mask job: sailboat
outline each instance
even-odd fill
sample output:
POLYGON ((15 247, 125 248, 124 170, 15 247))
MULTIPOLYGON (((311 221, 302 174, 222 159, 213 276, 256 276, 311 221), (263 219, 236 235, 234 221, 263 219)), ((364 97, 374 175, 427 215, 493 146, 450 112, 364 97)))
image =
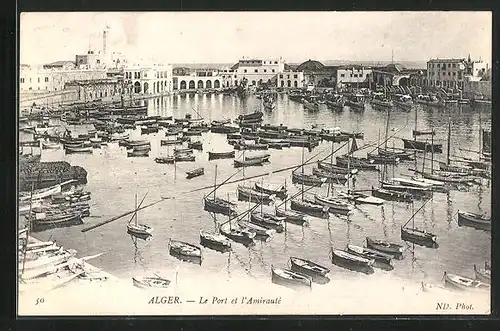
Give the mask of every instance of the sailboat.
POLYGON ((236 208, 235 210, 236 205, 228 200, 226 200, 216 197, 217 183, 217 164, 215 167, 215 180, 213 194, 213 198, 208 196, 208 195, 204 197, 204 210, 209 212, 218 213, 225 215, 231 216, 236 214, 236 208))
POLYGON ((417 119, 418 111, 419 110, 415 109, 415 128, 413 131, 413 140, 409 139, 401 138, 403 140, 404 148, 407 149, 424 151, 436 153, 442 153, 442 144, 438 144, 433 142, 429 143, 426 141, 420 141, 416 139, 417 135, 426 134, 430 134, 432 138, 436 132, 432 130, 428 132, 419 132, 417 129, 417 119))
POLYGON ((430 199, 423 203, 422 205, 401 228, 401 239, 410 242, 423 246, 431 248, 438 248, 439 246, 437 242, 438 236, 432 233, 416 228, 414 222, 415 215, 421 210, 430 199), (406 227, 410 221, 413 221, 411 228, 406 227))
POLYGON ((142 236, 148 236, 152 235, 153 229, 153 228, 147 225, 138 223, 137 208, 138 208, 137 201, 137 194, 135 197, 135 207, 136 211, 133 216, 133 217, 127 225, 127 232, 131 234, 142 236), (133 224, 132 222, 133 218, 135 220, 133 224))

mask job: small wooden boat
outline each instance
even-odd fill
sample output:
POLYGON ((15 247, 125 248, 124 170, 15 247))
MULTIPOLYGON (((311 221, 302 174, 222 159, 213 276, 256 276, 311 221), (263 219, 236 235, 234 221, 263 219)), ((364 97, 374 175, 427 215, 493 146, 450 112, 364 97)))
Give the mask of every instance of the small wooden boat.
POLYGON ((401 150, 385 148, 378 148, 378 155, 386 157, 399 158, 400 161, 411 161, 415 159, 414 152, 410 151, 401 150))
POLYGON ((342 215, 352 215, 354 207, 346 202, 336 198, 332 197, 315 194, 314 197, 315 201, 318 205, 322 205, 329 208, 327 209, 330 213, 342 215))
POLYGON ((218 233, 211 232, 203 230, 200 230, 200 244, 203 246, 214 249, 218 251, 223 251, 230 250, 231 248, 231 242, 225 236, 218 233))
POLYGON ((261 119, 263 116, 263 112, 259 111, 255 111, 255 112, 248 114, 243 114, 238 116, 238 119, 241 120, 248 120, 261 119))
POLYGON ((379 198, 386 200, 404 202, 412 202, 414 199, 413 195, 409 194, 409 193, 391 190, 383 188, 376 188, 372 186, 372 195, 379 198))
POLYGON ((175 161, 178 162, 194 162, 196 158, 195 157, 194 155, 184 154, 177 154, 179 155, 175 155, 175 161))
POLYGON ((240 185, 239 184, 237 188, 238 200, 246 201, 250 201, 255 203, 270 204, 273 200, 274 202, 274 197, 271 195, 254 190, 253 188, 240 185))
POLYGON ((364 204, 381 205, 386 202, 385 201, 385 200, 369 195, 354 191, 339 191, 338 194, 339 197, 344 198, 350 201, 352 201, 356 204, 364 204))
POLYGON ((291 270, 299 273, 313 277, 317 276, 321 276, 325 277, 330 271, 330 269, 308 260, 296 257, 290 257, 291 270))
POLYGON ((478 268, 477 267, 474 263, 474 266, 475 278, 480 281, 489 284, 491 284, 491 270, 486 268, 482 269, 478 268))
POLYGON ((291 204, 290 206, 292 210, 301 212, 310 215, 322 218, 328 218, 328 210, 329 208, 322 205, 319 205, 313 202, 294 199, 291 200, 291 204))
POLYGON ((260 159, 253 159, 251 160, 234 160, 234 167, 237 168, 241 167, 258 166, 262 166, 264 162, 260 159))
POLYGON ((127 224, 127 231, 130 233, 140 235, 151 235, 153 231, 153 228, 147 225, 143 224, 137 224, 129 223, 131 224, 127 224))
POLYGON ((191 154, 193 153, 193 149, 189 148, 174 148, 174 154, 191 154))
POLYGON ((332 263, 338 266, 354 271, 362 272, 368 274, 374 273, 372 266, 375 261, 372 259, 370 259, 353 254, 344 250, 332 249, 331 252, 331 257, 332 263))
POLYGON ((461 226, 465 226, 472 227, 478 229, 487 231, 491 231, 491 218, 488 218, 478 214, 468 212, 458 211, 458 225, 461 226))
POLYGON ((402 138, 404 146, 405 149, 418 150, 429 152, 440 153, 442 153, 442 144, 435 143, 433 144, 423 141, 422 141, 407 139, 402 138))
POLYGON ((154 159, 156 163, 165 164, 173 164, 175 161, 175 157, 173 156, 165 156, 163 157, 157 157, 154 159))
POLYGON ((169 253, 174 256, 181 259, 186 260, 198 260, 201 265, 202 253, 201 248, 192 244, 185 242, 170 239, 169 244, 169 253))
POLYGON ((415 138, 415 136, 426 135, 434 135, 436 134, 434 130, 426 130, 428 131, 422 130, 412 130, 412 134, 415 138))
POLYGON ((235 149, 240 150, 266 150, 269 148, 268 144, 260 144, 258 143, 250 144, 239 142, 234 145, 234 147, 235 149))
POLYGON ((146 140, 130 140, 126 139, 118 142, 119 147, 120 146, 124 146, 128 148, 132 148, 142 146, 149 146, 151 145, 150 141, 146 140))
POLYGON ((268 162, 270 157, 270 154, 259 154, 257 155, 245 156, 244 160, 246 161, 259 160, 263 162, 268 162))
POLYGON ((61 145, 59 143, 51 142, 46 142, 42 141, 42 148, 45 149, 60 149, 61 145))
POLYGON ((220 233, 230 239, 238 243, 240 243, 246 246, 250 246, 255 244, 254 239, 256 235, 256 233, 244 228, 238 228, 232 227, 224 228, 226 227, 221 227, 220 229, 220 233))
POLYGON ((326 180, 327 179, 318 177, 315 175, 303 174, 305 173, 293 171, 292 174, 292 183, 305 184, 303 185, 312 186, 321 186, 324 182, 325 184, 326 180))
POLYGON ((416 228, 408 228, 401 226, 401 239, 407 241, 427 247, 436 248, 438 247, 437 241, 438 237, 437 235, 430 233, 425 230, 421 230, 416 228))
POLYGON ((201 150, 203 149, 203 145, 201 141, 196 141, 194 142, 189 142, 188 144, 188 148, 195 150, 201 150))
POLYGON ((259 225, 255 223, 244 221, 240 219, 236 223, 242 228, 247 229, 247 230, 255 233, 255 239, 263 241, 266 241, 270 239, 276 231, 274 229, 270 229, 259 225))
POLYGON ((240 131, 240 128, 235 126, 231 126, 223 124, 224 125, 214 125, 212 124, 210 128, 211 132, 214 133, 224 133, 222 134, 236 133, 240 131))
POLYGON ((184 142, 182 138, 177 138, 179 139, 163 139, 160 141, 160 145, 162 146, 175 145, 182 144, 184 142))
POLYGON ((266 185, 262 183, 256 182, 255 181, 254 187, 256 191, 271 195, 275 195, 277 197, 282 199, 286 198, 287 194, 287 189, 282 185, 269 185, 271 184, 266 185))
POLYGON ((286 222, 292 223, 303 226, 308 223, 307 216, 307 215, 302 213, 289 210, 282 209, 280 208, 276 208, 275 211, 276 216, 280 217, 284 217, 286 222))
POLYGON ((134 286, 145 289, 150 288, 160 289, 161 288, 168 288, 169 284, 171 283, 170 280, 157 276, 137 276, 132 278, 134 286))
POLYGON ((65 151, 67 154, 78 153, 91 153, 93 152, 93 148, 91 146, 89 147, 71 147, 67 146, 66 148, 65 146, 65 151))
POLYGON ((313 175, 314 175, 321 178, 325 178, 327 183, 333 183, 344 184, 348 179, 348 175, 332 172, 313 167, 312 171, 313 175))
POLYGON ((359 158, 351 156, 347 156, 345 155, 343 156, 337 156, 336 159, 336 164, 341 167, 346 167, 344 168, 350 167, 355 168, 361 170, 371 170, 378 171, 378 168, 376 164, 374 164, 373 160, 359 158))
POLYGON ((144 135, 152 133, 157 133, 159 131, 159 127, 157 126, 147 126, 145 127, 141 127, 141 135, 144 135))
POLYGON ((186 136, 201 136, 203 132, 203 130, 201 129, 193 129, 191 128, 189 129, 183 133, 185 137, 186 136))
POLYGON ((236 204, 233 203, 229 201, 219 198, 204 197, 204 210, 209 212, 218 213, 229 216, 232 216, 236 214, 236 204))
POLYGON ((333 164, 321 161, 318 161, 318 167, 319 169, 339 174, 347 175, 350 174, 354 174, 358 173, 358 169, 355 168, 350 165, 350 168, 333 164))
POLYGON ((204 169, 205 168, 202 167, 189 171, 186 172, 186 178, 189 179, 200 176, 204 174, 204 169))
POLYGON ((235 156, 235 151, 231 151, 229 152, 208 152, 209 156, 209 160, 219 159, 230 158, 234 158, 235 156))
POLYGON ((348 244, 346 248, 349 253, 370 259, 372 259, 376 262, 382 263, 385 264, 390 265, 392 260, 393 256, 376 250, 364 247, 353 245, 348 244))
POLYGON ((367 247, 387 254, 394 255, 402 255, 404 251, 404 246, 386 241, 374 239, 369 237, 366 237, 366 241, 367 247))
POLYGON ((445 285, 457 290, 481 292, 482 291, 490 291, 491 287, 489 284, 476 280, 466 277, 453 274, 450 274, 445 271, 444 276, 445 285))
POLYGON ((294 289, 298 289, 306 287, 310 289, 312 285, 312 281, 311 277, 292 271, 287 269, 275 268, 271 265, 272 282, 276 284, 289 287, 294 289))
POLYGON ((138 150, 134 148, 134 150, 130 152, 127 152, 127 157, 148 157, 150 149, 140 149, 138 150))
POLYGON ((253 212, 250 217, 250 221, 253 223, 263 227, 267 229, 270 229, 274 230, 278 233, 282 233, 284 230, 284 224, 283 226, 284 218, 282 217, 278 217, 274 215, 265 213, 257 212, 253 212))
POLYGON ((49 229, 59 227, 67 227, 73 225, 78 225, 83 224, 82 218, 84 213, 81 211, 75 210, 73 211, 59 211, 55 213, 51 214, 45 213, 35 213, 41 215, 32 220, 32 231, 35 232, 43 231, 49 229))

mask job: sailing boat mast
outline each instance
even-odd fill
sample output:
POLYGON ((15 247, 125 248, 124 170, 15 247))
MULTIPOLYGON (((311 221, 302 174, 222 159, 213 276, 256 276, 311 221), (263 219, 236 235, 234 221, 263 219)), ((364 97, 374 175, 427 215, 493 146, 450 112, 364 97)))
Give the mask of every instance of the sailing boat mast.
POLYGON ((449 115, 448 132, 448 137, 447 154, 447 165, 450 165, 450 157, 451 133, 451 116, 449 115))
POLYGON ((23 257, 23 262, 21 274, 21 277, 24 273, 26 258, 27 248, 32 226, 32 201, 34 186, 34 182, 32 182, 32 184, 30 196, 30 204, 28 220, 28 225, 26 233, 26 241, 24 246, 23 257))
POLYGON ((214 202, 216 199, 216 195, 217 183, 216 185, 217 181, 217 164, 215 165, 215 169, 214 190, 213 194, 214 196, 214 202))
POLYGON ((432 128, 431 131, 431 174, 433 174, 434 166, 434 162, 433 164, 434 158, 434 132, 432 128))
MULTIPOLYGON (((301 161, 302 165, 301 169, 303 175, 304 173, 304 148, 305 148, 303 145, 302 152, 302 159, 301 161)), ((301 196, 302 202, 304 199, 304 183, 303 185, 304 180, 302 178, 301 183, 302 183, 301 188, 301 196)))
MULTIPOLYGON (((329 183, 327 190, 327 196, 331 195, 330 194, 330 189, 333 193, 332 180, 330 180, 329 183)), ((330 157, 330 164, 333 164, 333 156, 334 146, 334 142, 332 139, 332 149, 331 149, 332 151, 330 157)))

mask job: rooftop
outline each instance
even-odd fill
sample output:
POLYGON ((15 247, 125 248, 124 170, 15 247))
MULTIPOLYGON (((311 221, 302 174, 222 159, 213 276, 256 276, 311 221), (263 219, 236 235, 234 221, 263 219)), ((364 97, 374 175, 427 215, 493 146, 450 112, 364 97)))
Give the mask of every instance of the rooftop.
POLYGON ((432 59, 427 62, 430 63, 444 63, 442 62, 451 63, 456 63, 465 62, 465 59, 463 58, 456 58, 442 59, 436 58, 438 59, 432 59))

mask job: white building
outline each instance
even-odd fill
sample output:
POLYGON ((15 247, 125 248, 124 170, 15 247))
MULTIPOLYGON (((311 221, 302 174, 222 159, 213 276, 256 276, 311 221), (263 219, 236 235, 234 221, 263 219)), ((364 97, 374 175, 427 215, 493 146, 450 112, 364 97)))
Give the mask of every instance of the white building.
POLYGON ((286 88, 301 88, 305 87, 306 84, 304 76, 304 72, 300 71, 287 70, 280 73, 278 74, 277 83, 277 87, 286 88))
POLYGON ((373 82, 373 69, 357 65, 352 65, 350 66, 346 66, 338 67, 337 72, 337 84, 354 84, 365 85, 373 82))
POLYGON ((285 63, 282 57, 275 59, 241 59, 231 68, 237 76, 234 82, 237 84, 245 78, 249 85, 257 86, 263 83, 277 83, 277 75, 284 71, 285 63))
POLYGON ((171 65, 156 64, 134 64, 123 69, 124 75, 124 88, 127 93, 134 92, 132 93, 151 94, 159 94, 168 93, 173 90, 172 67, 171 65))

